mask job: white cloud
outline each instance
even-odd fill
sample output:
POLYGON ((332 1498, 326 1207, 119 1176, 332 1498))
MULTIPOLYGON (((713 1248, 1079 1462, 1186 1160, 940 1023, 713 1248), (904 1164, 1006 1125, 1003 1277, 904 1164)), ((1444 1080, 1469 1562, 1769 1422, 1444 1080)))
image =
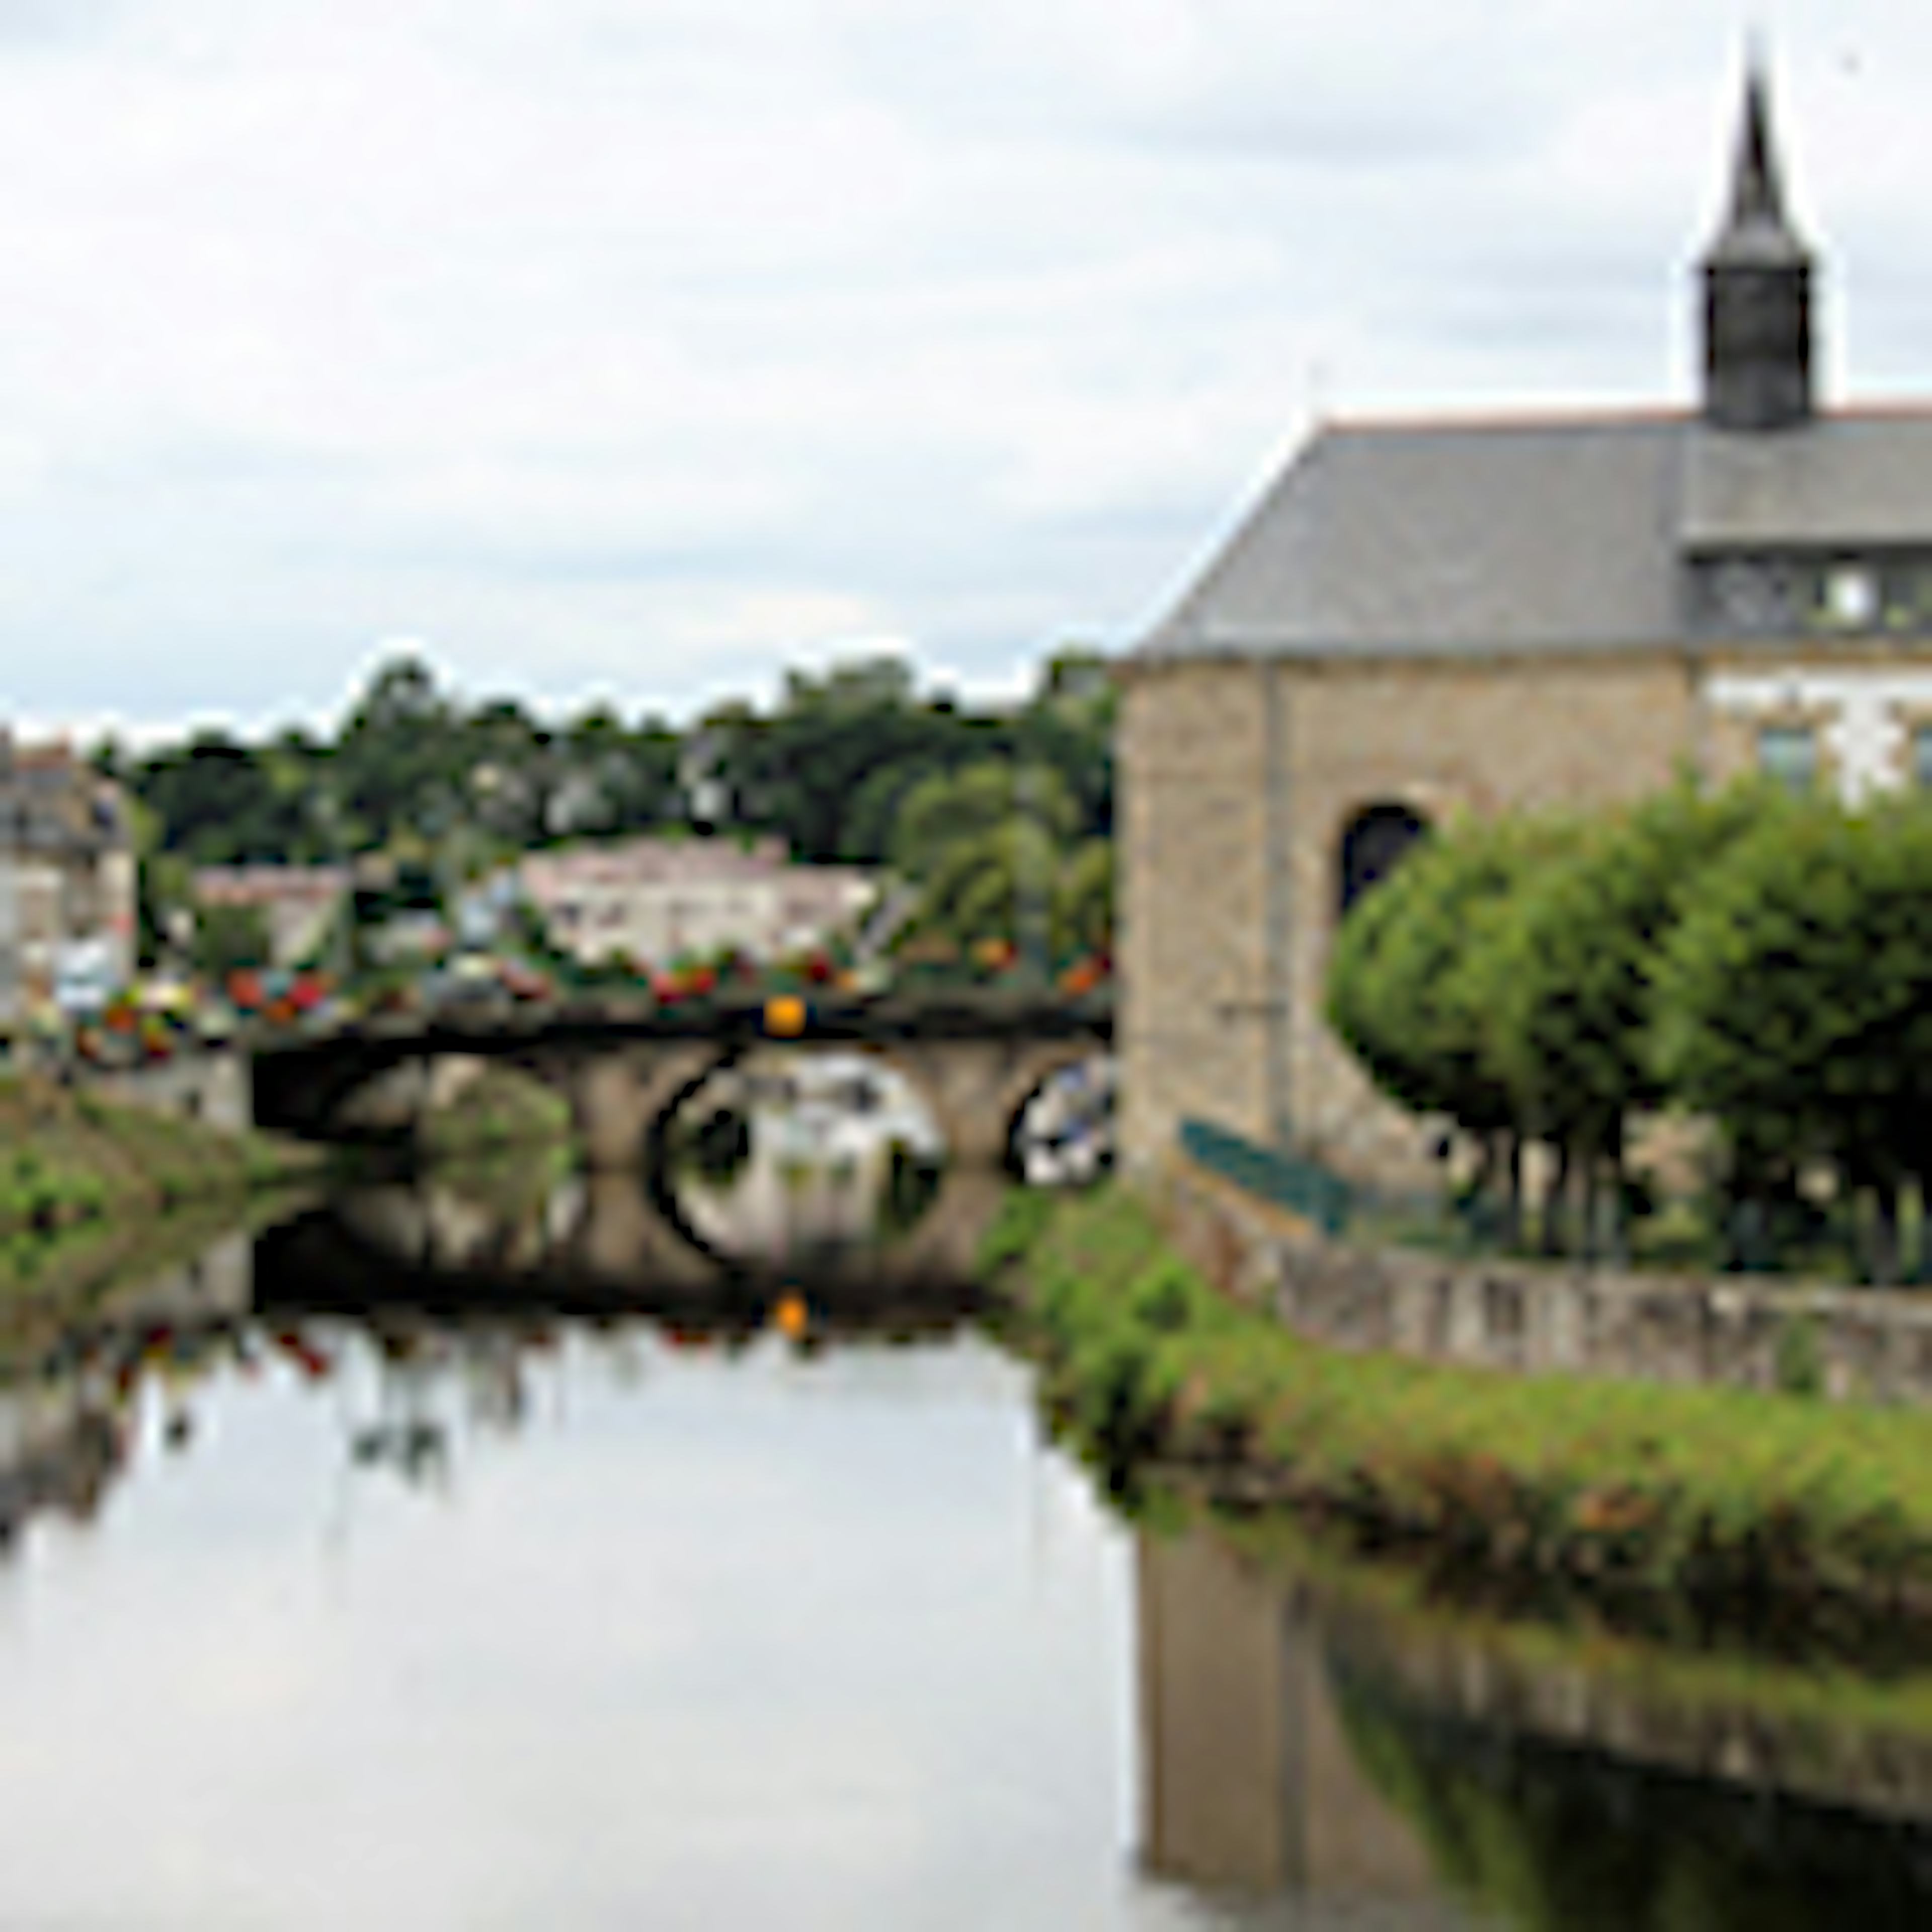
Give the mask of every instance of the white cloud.
MULTIPOLYGON (((910 638, 922 661, 987 679, 1070 633, 1128 641, 1311 412, 1688 394, 1693 365, 1687 272, 1720 196, 1740 53, 1728 7, 1515 0, 1337 8, 1299 0, 1009 0, 909 8, 897 0, 338 0, 328 8, 262 7, 258 0, 0 0, 0 707, 49 717, 306 715, 331 704, 382 638, 420 634, 467 684, 500 680, 560 701, 585 685, 677 710, 868 635, 910 638)), ((1826 253, 1828 365, 1888 392, 1923 384, 1932 245, 1919 240, 1932 23, 1883 0, 1825 9, 1788 0, 1774 50, 1796 201, 1826 253)))

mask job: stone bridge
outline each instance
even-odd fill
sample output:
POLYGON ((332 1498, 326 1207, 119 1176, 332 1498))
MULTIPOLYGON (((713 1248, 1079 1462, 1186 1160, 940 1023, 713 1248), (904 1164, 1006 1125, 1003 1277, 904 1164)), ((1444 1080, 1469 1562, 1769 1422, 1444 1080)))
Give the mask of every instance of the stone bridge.
MULTIPOLYGON (((503 1060, 554 1087, 568 1102, 585 1163, 594 1172, 634 1168, 658 1141, 672 1113, 708 1078, 753 1046, 772 1040, 762 1004, 741 1003, 692 1011, 578 1007, 541 1013, 391 1021, 300 1040, 257 1045, 251 1070, 254 1124, 314 1138, 406 1136, 440 1097, 439 1063, 503 1060)), ((783 1036, 782 1044, 841 1047, 878 1055, 908 1081, 930 1112, 956 1164, 1004 1165, 1021 1111, 1052 1073, 1112 1044, 1111 1001, 1020 999, 1004 994, 933 1000, 890 997, 812 1003, 802 1030, 783 1036)))

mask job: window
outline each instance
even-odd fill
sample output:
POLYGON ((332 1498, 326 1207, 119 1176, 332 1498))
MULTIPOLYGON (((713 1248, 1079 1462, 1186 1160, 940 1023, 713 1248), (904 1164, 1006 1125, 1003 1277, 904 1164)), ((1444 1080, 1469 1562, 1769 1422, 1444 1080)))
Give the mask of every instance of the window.
POLYGON ((1701 574, 1702 620, 1708 628, 1744 634, 1774 634, 1796 627, 1805 589, 1789 566, 1774 558, 1741 557, 1724 558, 1705 567, 1701 574))
POLYGON ((1928 586, 1926 572, 1921 563, 1909 560, 1892 562, 1881 573, 1884 626, 1890 630, 1901 631, 1918 628, 1924 620, 1928 586))
POLYGON ((1832 628, 1849 630, 1869 628, 1876 622, 1880 612, 1880 585, 1876 572, 1867 564, 1847 562, 1831 566, 1823 574, 1822 619, 1832 628))
POLYGON ((1371 806, 1354 816, 1343 833, 1339 857, 1338 911, 1345 915, 1360 896, 1393 870, 1412 844, 1428 830, 1426 822, 1406 806, 1390 802, 1371 806))
POLYGON ((1919 724, 1913 728, 1911 736, 1911 777, 1913 783, 1919 790, 1932 791, 1932 724, 1919 724))
POLYGON ((1762 727, 1758 736, 1758 767, 1765 776, 1795 794, 1808 793, 1814 788, 1817 774, 1816 734, 1811 726, 1780 724, 1762 727))

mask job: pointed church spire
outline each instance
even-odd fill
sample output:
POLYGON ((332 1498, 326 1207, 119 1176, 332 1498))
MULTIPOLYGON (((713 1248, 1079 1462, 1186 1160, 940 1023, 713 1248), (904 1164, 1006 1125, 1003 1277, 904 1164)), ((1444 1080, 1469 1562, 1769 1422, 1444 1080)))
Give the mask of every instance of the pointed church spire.
POLYGON ((1803 422, 1812 414, 1811 255, 1786 214, 1763 68, 1754 54, 1748 69, 1726 218, 1704 259, 1706 416, 1717 427, 1741 430, 1772 430, 1803 422))
POLYGON ((1743 112, 1733 168, 1730 210, 1724 226, 1712 245, 1706 262, 1764 263, 1809 262, 1809 254, 1785 213, 1778 160, 1771 132, 1768 87, 1762 67, 1754 58, 1748 74, 1743 112))

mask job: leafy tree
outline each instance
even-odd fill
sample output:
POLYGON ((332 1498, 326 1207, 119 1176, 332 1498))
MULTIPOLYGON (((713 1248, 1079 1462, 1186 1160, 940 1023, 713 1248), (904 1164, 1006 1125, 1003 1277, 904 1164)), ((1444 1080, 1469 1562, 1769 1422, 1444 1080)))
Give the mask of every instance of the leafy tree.
POLYGON ((184 747, 158 755, 147 767, 138 795, 163 822, 162 849, 184 853, 198 864, 230 863, 277 856, 300 829, 299 802, 278 790, 262 756, 216 729, 198 733, 184 747))
POLYGON ((1114 848, 1111 839, 1096 838, 1084 841, 1068 857, 1062 872, 1056 909, 1057 935, 1061 950, 1111 953, 1114 943, 1115 894, 1114 848))
POLYGON ((937 706, 913 702, 910 672, 899 658, 881 658, 836 667, 822 678, 792 673, 780 709, 767 718, 742 705, 721 708, 705 721, 724 744, 722 773, 732 791, 738 823, 783 837, 795 855, 812 861, 845 857, 874 862, 884 856, 875 811, 866 830, 854 823, 852 810, 869 780, 883 769, 905 767, 930 772, 956 766, 985 734, 980 727, 937 706))
POLYGON ((260 908, 246 905, 215 905, 202 908, 197 917, 193 950, 194 962, 199 970, 218 978, 238 969, 262 968, 271 962, 272 952, 268 920, 260 908))
POLYGON ((426 832, 448 824, 458 812, 464 766, 457 714, 423 661, 406 655, 380 666, 341 735, 333 761, 344 807, 373 829, 384 842, 399 827, 426 832))
POLYGON ((1484 950, 1495 942, 1514 892, 1533 866, 1546 862, 1562 835, 1550 825, 1522 820, 1466 820, 1413 847, 1396 871, 1354 904, 1337 934, 1328 980, 1329 1020, 1383 1090, 1414 1112, 1444 1114, 1486 1146, 1490 1172, 1506 1154, 1514 1214, 1520 1145, 1529 1127, 1518 1088, 1498 1054, 1498 1036, 1489 1009, 1496 970, 1484 950))
POLYGON ((1060 863, 1059 852, 1046 829, 1035 822, 1014 818, 952 841, 936 856, 925 881, 926 895, 922 927, 940 932, 964 945, 988 939, 1007 939, 1028 947, 1051 944, 1051 923, 1060 863))
POLYGON ((1034 826, 1055 854, 1079 824, 1078 809, 1059 772, 1048 765, 1016 768, 1010 763, 986 761, 924 780, 910 792, 900 812, 892 854, 899 868, 914 879, 927 879, 939 869, 952 847, 980 840, 1019 820, 1034 826))
POLYGON ((892 854, 898 823, 906 800, 915 788, 937 773, 944 773, 949 767, 926 755, 906 755, 874 766, 854 789, 842 818, 840 856, 852 862, 875 864, 884 862, 892 854))
POLYGON ((1822 803, 1792 804, 1738 841, 1702 877, 1696 896, 1666 943, 1658 967, 1658 1073, 1685 1102, 1720 1121, 1731 1144, 1740 1192, 1766 1198, 1810 1158, 1830 1158, 1846 1186, 1872 1192, 1878 1213, 1873 1270, 1882 1280, 1895 1276, 1898 1193, 1908 1180, 1924 1184, 1932 1163, 1932 813, 1918 802, 1856 815, 1822 803))
POLYGON ((1028 702, 1016 709, 970 709, 941 694, 921 698, 904 661, 882 656, 790 676, 776 708, 739 701, 719 705, 687 732, 648 717, 634 727, 601 704, 553 727, 510 698, 462 704, 421 657, 403 654, 376 666, 334 740, 290 729, 266 745, 244 746, 214 732, 134 764, 104 746, 161 824, 160 848, 191 862, 338 861, 357 853, 433 854, 447 877, 469 876, 486 861, 562 836, 614 836, 689 819, 688 782, 698 769, 714 776, 708 808, 722 829, 775 833, 801 860, 913 864, 923 878, 948 866, 947 918, 1011 929, 1014 865, 1022 859, 1022 903, 1036 874, 1056 943, 1077 932, 1089 944, 1111 928, 1110 863, 1098 850, 1075 857, 1082 841, 1105 841, 1112 824, 1113 685, 1096 654, 1068 650, 1051 661, 1028 702), (991 837, 1018 812, 1043 834, 1051 854, 1034 854, 1034 833, 991 837), (978 841, 977 855, 947 856, 978 841))
MULTIPOLYGON (((1616 1239, 1622 1247, 1626 1132, 1633 1113, 1658 1108, 1667 1097, 1651 1050, 1656 957, 1707 866, 1762 815, 1765 796, 1754 786, 1707 799, 1686 779, 1666 793, 1565 835, 1553 862, 1529 866, 1517 881, 1480 956, 1480 985, 1471 988, 1489 1019, 1492 1058, 1514 1093, 1522 1129, 1558 1148, 1562 1174, 1580 1170, 1584 1180, 1586 1240, 1594 1243, 1595 1195, 1600 1168, 1606 1166, 1616 1183, 1616 1239)), ((1546 1244, 1555 1245, 1556 1215, 1546 1216, 1546 1244)))

